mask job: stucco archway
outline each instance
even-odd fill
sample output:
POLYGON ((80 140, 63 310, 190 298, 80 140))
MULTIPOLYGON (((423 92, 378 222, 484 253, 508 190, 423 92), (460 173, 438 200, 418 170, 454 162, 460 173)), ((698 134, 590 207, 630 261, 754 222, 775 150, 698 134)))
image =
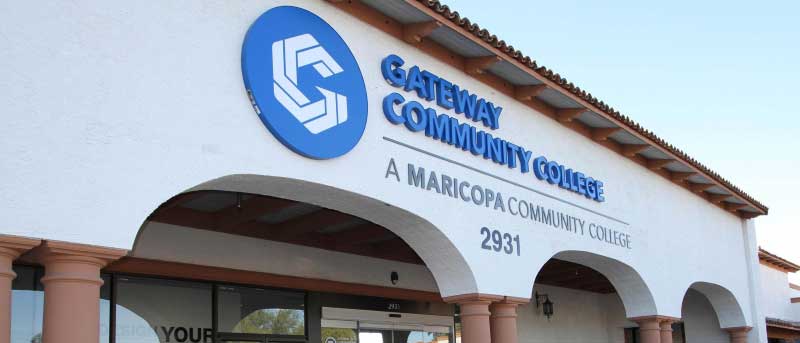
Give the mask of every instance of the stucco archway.
POLYGON ((644 317, 658 314, 654 297, 644 280, 634 268, 618 260, 590 252, 569 250, 560 252, 552 256, 552 258, 582 265, 593 269, 606 277, 613 286, 622 301, 625 311, 626 316, 629 318, 644 317))
MULTIPOLYGON (((371 222, 381 226, 395 234, 408 244, 422 260, 431 273, 442 297, 462 294, 477 293, 476 282, 471 270, 461 254, 452 242, 441 231, 428 221, 410 212, 375 199, 332 187, 296 179, 258 175, 239 174, 221 177, 193 187, 182 194, 200 191, 213 191, 236 192, 274 197, 310 204, 348 214, 371 222)), ((142 252, 148 250, 145 246, 147 240, 143 239, 143 232, 155 230, 144 224, 140 229, 132 250, 132 256, 145 257, 142 252)), ((148 232, 149 237, 153 237, 153 232, 148 232)), ((171 240, 179 240, 172 236, 171 240)))
POLYGON ((717 317, 721 329, 738 328, 749 326, 744 312, 735 296, 726 288, 714 283, 706 282, 695 282, 688 287, 686 294, 691 290, 697 291, 706 297, 714 311, 717 317))

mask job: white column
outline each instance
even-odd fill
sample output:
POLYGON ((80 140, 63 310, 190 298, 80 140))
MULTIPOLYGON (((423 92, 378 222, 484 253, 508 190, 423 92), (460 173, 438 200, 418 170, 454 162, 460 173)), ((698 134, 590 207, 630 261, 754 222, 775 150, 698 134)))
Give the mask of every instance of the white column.
POLYGON ((761 295, 760 267, 758 255, 758 246, 756 234, 756 230, 753 219, 746 220, 742 219, 742 235, 744 243, 744 249, 747 265, 749 298, 749 305, 753 330, 749 330, 747 342, 754 343, 767 343, 767 338, 766 325, 765 316, 761 307, 762 302, 761 295))

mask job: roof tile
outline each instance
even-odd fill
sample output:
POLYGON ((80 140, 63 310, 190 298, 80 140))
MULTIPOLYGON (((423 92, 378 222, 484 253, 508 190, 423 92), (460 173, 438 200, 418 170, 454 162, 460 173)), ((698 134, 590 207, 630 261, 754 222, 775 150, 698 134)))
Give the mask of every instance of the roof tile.
POLYGON ((681 150, 670 144, 650 131, 643 128, 637 123, 596 98, 592 94, 582 90, 557 73, 546 67, 538 65, 536 61, 492 34, 467 18, 462 18, 458 12, 452 10, 446 5, 442 4, 437 0, 416 0, 457 25, 465 29, 475 36, 526 66, 535 72, 555 82, 565 90, 574 93, 580 93, 580 97, 597 107, 611 117, 622 122, 638 133, 654 141, 657 145, 686 160, 693 166, 710 176, 718 182, 731 189, 738 195, 755 205, 764 212, 768 212, 768 207, 764 205, 716 173, 681 150))

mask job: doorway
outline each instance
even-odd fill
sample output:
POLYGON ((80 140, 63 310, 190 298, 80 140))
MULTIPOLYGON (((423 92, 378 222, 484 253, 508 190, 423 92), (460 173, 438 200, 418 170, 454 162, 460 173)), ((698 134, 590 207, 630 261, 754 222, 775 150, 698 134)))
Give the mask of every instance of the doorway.
POLYGON ((404 313, 332 308, 323 307, 322 312, 322 343, 454 343, 453 327, 454 321, 453 317, 404 313))

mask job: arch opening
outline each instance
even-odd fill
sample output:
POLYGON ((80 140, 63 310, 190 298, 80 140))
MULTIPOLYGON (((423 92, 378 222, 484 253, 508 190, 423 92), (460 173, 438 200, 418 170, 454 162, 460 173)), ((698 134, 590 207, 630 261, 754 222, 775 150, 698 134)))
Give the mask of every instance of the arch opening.
POLYGON ((327 186, 294 179, 256 175, 230 175, 204 183, 173 197, 155 209, 139 230, 132 252, 133 257, 172 260, 197 264, 291 275, 440 293, 441 297, 477 292, 477 286, 470 269, 458 250, 442 232, 428 221, 407 211, 375 199, 327 186))
POLYGON ((520 327, 520 340, 557 342, 596 341, 620 342, 635 339, 637 324, 628 318, 649 316, 657 314, 654 299, 643 279, 633 268, 617 260, 586 251, 564 251, 554 255, 542 265, 536 276, 533 287, 531 304, 520 306, 518 314, 527 325, 520 327), (553 303, 553 310, 552 318, 548 318, 542 305, 545 300, 553 303))
POLYGON ((632 318, 649 316, 658 314, 654 298, 649 288, 639 273, 632 267, 618 260, 586 251, 564 251, 553 255, 552 259, 565 261, 587 267, 604 277, 606 282, 604 286, 607 290, 609 285, 619 297, 624 306, 626 318, 632 318))
POLYGON ((744 312, 733 293, 724 287, 714 283, 704 282, 696 282, 691 284, 685 293, 682 304, 682 319, 686 329, 687 341, 725 342, 729 341, 729 333, 725 330, 732 329, 737 329, 749 326, 744 312))

